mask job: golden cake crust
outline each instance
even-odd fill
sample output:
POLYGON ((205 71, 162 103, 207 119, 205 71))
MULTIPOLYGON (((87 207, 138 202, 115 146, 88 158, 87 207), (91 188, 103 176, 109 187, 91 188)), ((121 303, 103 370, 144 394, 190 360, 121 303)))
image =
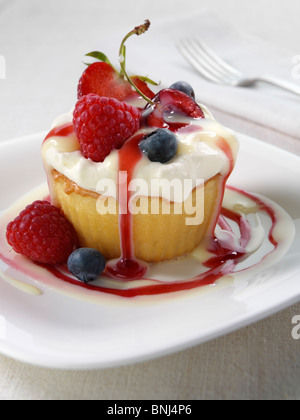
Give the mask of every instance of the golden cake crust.
MULTIPOLYGON (((210 227, 215 225, 220 204, 223 179, 221 175, 217 175, 204 183, 203 187, 197 187, 203 189, 202 197, 204 210, 202 223, 195 225, 187 225, 186 220, 193 217, 193 214, 187 213, 185 209, 184 203, 180 203, 182 212, 178 211, 178 203, 168 203, 170 210, 169 214, 162 214, 166 200, 158 197, 139 197, 136 204, 141 209, 140 213, 133 215, 133 238, 135 257, 148 262, 158 262, 173 259, 187 254, 192 251, 202 242, 210 227), (143 215, 143 210, 154 208, 150 206, 160 209, 157 215, 147 211, 143 215)), ((120 241, 118 202, 112 198, 108 201, 106 197, 80 187, 54 169, 51 173, 53 186, 52 199, 63 211, 76 230, 79 238, 80 246, 98 249, 108 259, 118 258, 121 256, 120 241), (106 213, 101 215, 103 208, 107 209, 108 202, 110 207, 106 213)), ((194 189, 189 198, 190 206, 195 205, 197 197, 197 189, 194 189)))

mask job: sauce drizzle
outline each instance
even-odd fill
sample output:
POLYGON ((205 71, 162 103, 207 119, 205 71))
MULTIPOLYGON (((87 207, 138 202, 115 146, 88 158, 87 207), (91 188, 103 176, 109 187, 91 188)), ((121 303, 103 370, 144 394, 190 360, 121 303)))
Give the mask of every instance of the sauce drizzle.
MULTIPOLYGON (((43 282, 44 277, 40 275, 41 271, 47 272, 64 282, 97 292, 130 298, 138 296, 149 296, 177 292, 214 284, 223 276, 240 272, 248 268, 239 269, 238 264, 244 261, 251 253, 247 247, 253 236, 253 227, 244 213, 224 207, 221 208, 219 218, 209 230, 205 248, 207 258, 199 264, 199 274, 190 278, 165 282, 158 278, 147 278, 148 264, 135 258, 133 238, 133 216, 130 211, 129 204, 132 194, 129 189, 129 185, 133 178, 135 169, 142 157, 138 144, 144 136, 143 132, 139 132, 126 142, 119 151, 119 173, 125 176, 119 178, 118 192, 119 210, 119 225, 121 248, 121 257, 117 260, 109 261, 105 271, 99 280, 94 283, 86 284, 71 276, 66 267, 60 266, 50 267, 31 262, 27 262, 25 270, 18 261, 22 261, 11 256, 9 248, 5 240, 6 219, 0 219, 0 258, 11 267, 16 269, 43 282), (224 232, 224 236, 218 235, 218 231, 224 232), (105 285, 100 283, 103 278, 105 285)), ((256 213, 262 212, 266 214, 271 222, 271 226, 268 232, 268 240, 272 247, 255 265, 257 265, 278 248, 279 244, 274 234, 274 230, 278 223, 278 214, 268 202, 249 193, 232 187, 226 187, 240 196, 251 201, 256 213)), ((219 198, 218 209, 222 204, 227 180, 234 167, 234 160, 231 149, 226 140, 220 137, 218 141, 218 146, 227 156, 229 164, 228 173, 224 176, 219 198)), ((74 132, 72 122, 51 129, 45 140, 55 136, 68 137, 74 132)))

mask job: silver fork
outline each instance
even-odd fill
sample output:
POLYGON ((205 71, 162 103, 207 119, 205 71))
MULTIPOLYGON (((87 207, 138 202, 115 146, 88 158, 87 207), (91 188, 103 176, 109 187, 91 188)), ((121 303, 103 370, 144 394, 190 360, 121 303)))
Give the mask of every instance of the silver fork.
POLYGON ((252 86, 258 82, 264 82, 286 90, 300 96, 300 86, 286 81, 270 75, 265 75, 257 77, 248 77, 238 70, 234 68, 213 52, 207 45, 197 38, 193 38, 180 40, 177 45, 180 52, 185 58, 196 70, 200 74, 210 81, 218 84, 244 87, 248 87, 252 86))

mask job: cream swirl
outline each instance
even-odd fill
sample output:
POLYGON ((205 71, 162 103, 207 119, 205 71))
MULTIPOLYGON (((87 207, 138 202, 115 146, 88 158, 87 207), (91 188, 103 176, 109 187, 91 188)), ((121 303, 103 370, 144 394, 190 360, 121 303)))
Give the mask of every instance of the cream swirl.
MULTIPOLYGON (((135 169, 133 180, 133 184, 138 186, 138 196, 159 196, 170 201, 181 202, 186 200, 194 188, 202 184, 218 174, 225 176, 229 174, 231 165, 228 157, 218 145, 220 139, 224 140, 227 144, 235 161, 238 149, 238 143, 232 131, 224 127, 215 120, 203 106, 205 113, 205 119, 187 119, 189 124, 176 132, 178 143, 178 151, 176 156, 167 164, 152 162, 144 155, 135 169), (178 181, 175 188, 167 188, 153 189, 153 180, 163 180, 171 185, 174 180, 178 181), (182 185, 182 189, 177 186, 182 185)), ((80 151, 79 144, 76 136, 73 132, 67 138, 55 135, 47 138, 42 147, 42 156, 47 173, 54 169, 82 188, 100 194, 108 195, 117 198, 116 189, 106 189, 103 185, 118 184, 119 170, 118 151, 114 151, 101 162, 94 162, 89 159, 84 158, 80 151)), ((72 121, 72 112, 58 117, 54 122, 52 128, 58 127, 72 121)), ((146 133, 154 130, 148 128, 143 130, 146 133)), ((176 122, 181 122, 176 116, 176 122)))

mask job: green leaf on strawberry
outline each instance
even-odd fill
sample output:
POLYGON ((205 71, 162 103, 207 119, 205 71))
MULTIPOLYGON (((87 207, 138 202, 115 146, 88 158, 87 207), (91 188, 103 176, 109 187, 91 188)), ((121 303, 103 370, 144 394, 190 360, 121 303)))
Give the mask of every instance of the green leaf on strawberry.
POLYGON ((86 55, 86 56, 94 58, 100 61, 104 62, 108 64, 115 69, 116 73, 117 71, 112 64, 108 58, 104 53, 98 51, 94 51, 87 54, 86 55))

